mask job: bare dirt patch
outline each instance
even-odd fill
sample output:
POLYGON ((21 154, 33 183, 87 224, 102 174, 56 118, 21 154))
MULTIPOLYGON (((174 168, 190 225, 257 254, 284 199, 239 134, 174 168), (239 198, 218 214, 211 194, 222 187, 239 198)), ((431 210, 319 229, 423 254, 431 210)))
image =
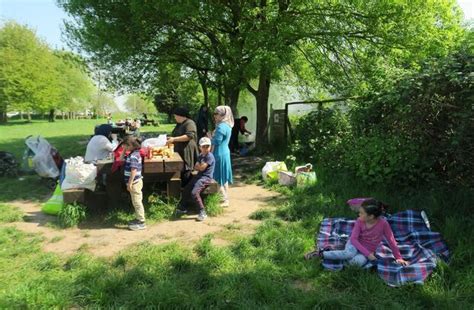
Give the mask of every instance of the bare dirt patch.
MULTIPOLYGON (((235 171, 237 182, 229 190, 230 207, 226 208, 224 213, 216 217, 208 217, 203 223, 195 220, 196 216, 191 215, 178 220, 149 224, 146 230, 140 231, 130 231, 124 227, 107 227, 107 225, 81 225, 81 228, 59 229, 52 227, 49 223, 54 221, 54 217, 41 213, 39 204, 26 201, 13 201, 8 204, 18 207, 25 213, 25 221, 7 224, 9 226, 14 226, 23 231, 43 235, 45 239, 43 243, 43 250, 60 254, 69 255, 74 253, 80 249, 85 249, 96 256, 112 256, 130 245, 140 242, 147 241, 154 244, 173 242, 192 243, 210 233, 215 234, 214 244, 225 245, 239 236, 251 234, 254 230, 259 221, 249 219, 249 215, 278 197, 277 193, 271 192, 257 185, 241 183, 241 180, 245 178, 245 173, 240 169, 239 160, 247 163, 249 159, 238 159, 235 171)), ((253 159, 253 163, 260 164, 258 160, 253 159)))

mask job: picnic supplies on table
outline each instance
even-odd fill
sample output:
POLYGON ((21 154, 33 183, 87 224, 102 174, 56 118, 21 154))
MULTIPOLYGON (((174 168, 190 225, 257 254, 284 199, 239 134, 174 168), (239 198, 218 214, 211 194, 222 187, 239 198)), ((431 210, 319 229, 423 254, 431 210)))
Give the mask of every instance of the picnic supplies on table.
MULTIPOLYGON (((409 283, 413 283, 422 284, 435 268, 439 258, 448 263, 449 255, 449 250, 440 233, 430 231, 426 225, 420 211, 408 210, 395 214, 386 218, 392 229, 403 259, 409 262, 409 266, 404 266, 397 264, 387 242, 384 239, 375 252, 377 258, 375 266, 380 277, 390 286, 399 286, 409 283)), ((343 249, 352 231, 355 221, 343 218, 325 218, 322 223, 319 231, 316 235, 317 248, 334 250, 343 249)), ((339 260, 332 260, 324 259, 322 264, 326 269, 335 270, 339 270, 343 268, 344 262, 339 260)))
POLYGON ((271 180, 269 181, 274 181, 278 180, 278 175, 279 171, 288 171, 288 170, 285 163, 283 162, 276 161, 274 162, 266 162, 265 166, 262 169, 262 176, 264 180, 264 181, 271 180))
POLYGON ((42 209, 41 207, 42 212, 48 214, 53 215, 57 215, 62 208, 63 206, 63 193, 59 184, 58 184, 52 196, 49 200, 42 204, 42 209))
POLYGON ((62 190, 70 189, 75 188, 85 188, 94 191, 96 185, 97 167, 93 164, 88 164, 84 163, 84 159, 80 156, 72 158, 66 160, 66 169, 65 178, 62 184, 62 190))
POLYGON ((166 146, 167 139, 167 135, 165 134, 161 134, 156 138, 150 138, 143 141, 141 146, 143 147, 141 148, 156 147, 162 147, 166 146))
POLYGON ((368 201, 366 200, 374 199, 370 197, 366 198, 353 198, 346 201, 348 202, 346 202, 352 210, 357 212, 361 206, 363 202, 368 201))

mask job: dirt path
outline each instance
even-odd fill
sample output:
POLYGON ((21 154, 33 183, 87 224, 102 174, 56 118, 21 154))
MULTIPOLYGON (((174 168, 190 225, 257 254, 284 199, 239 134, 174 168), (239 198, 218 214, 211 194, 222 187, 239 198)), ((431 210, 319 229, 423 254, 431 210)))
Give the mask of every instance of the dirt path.
POLYGON ((149 224, 146 230, 133 232, 121 227, 106 227, 99 224, 87 225, 87 223, 79 228, 61 230, 50 227, 46 224, 53 221, 54 217, 43 214, 40 210, 39 204, 23 201, 16 201, 9 204, 19 207, 26 214, 25 222, 20 222, 8 224, 24 231, 32 233, 40 233, 45 237, 43 250, 67 255, 75 253, 79 249, 85 249, 96 256, 111 256, 132 244, 145 241, 155 244, 175 241, 191 243, 210 233, 215 234, 214 243, 219 244, 225 244, 236 237, 253 232, 259 221, 249 219, 249 215, 277 197, 277 193, 271 192, 259 186, 246 184, 242 182, 245 177, 245 171, 250 167, 255 166, 259 167, 263 166, 263 160, 255 157, 237 158, 233 160, 234 166, 235 183, 229 190, 230 207, 225 210, 224 214, 217 217, 209 217, 203 222, 195 222, 195 216, 191 216, 178 220, 149 224))

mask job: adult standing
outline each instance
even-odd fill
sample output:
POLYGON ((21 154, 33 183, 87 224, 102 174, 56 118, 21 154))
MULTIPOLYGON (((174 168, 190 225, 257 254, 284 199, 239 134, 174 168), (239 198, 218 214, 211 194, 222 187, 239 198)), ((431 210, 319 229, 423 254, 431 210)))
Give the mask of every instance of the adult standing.
POLYGON ((202 105, 199 110, 196 121, 197 128, 198 140, 201 138, 206 136, 209 130, 208 127, 209 118, 208 115, 208 108, 204 105, 202 105))
POLYGON ((216 124, 216 128, 212 140, 213 152, 216 162, 214 173, 214 178, 220 187, 220 192, 223 199, 222 206, 226 207, 229 205, 228 194, 228 187, 233 181, 231 161, 229 146, 229 142, 231 137, 234 121, 232 111, 229 106, 219 106, 215 109, 214 116, 214 120, 216 124))
POLYGON ((242 117, 235 119, 235 123, 232 129, 232 134, 229 146, 231 152, 235 152, 239 150, 239 144, 238 139, 239 133, 243 135, 246 134, 250 134, 252 133, 248 130, 247 130, 245 126, 248 121, 248 119, 246 116, 242 116, 242 117))
POLYGON ((182 158, 184 162, 184 168, 181 174, 182 186, 186 185, 189 181, 191 177, 191 173, 198 157, 198 149, 196 141, 197 134, 197 130, 195 122, 191 118, 187 109, 183 107, 178 107, 173 112, 176 123, 177 123, 172 133, 172 137, 168 138, 167 143, 174 143, 174 149, 182 158))

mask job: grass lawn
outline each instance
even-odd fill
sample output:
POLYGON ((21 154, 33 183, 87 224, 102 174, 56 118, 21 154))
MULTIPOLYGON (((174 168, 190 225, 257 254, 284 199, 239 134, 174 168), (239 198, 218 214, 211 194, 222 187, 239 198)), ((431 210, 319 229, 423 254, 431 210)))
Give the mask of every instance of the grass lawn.
MULTIPOLYGON (((263 222, 252 236, 238 236, 232 244, 221 247, 212 244, 212 234, 206 237, 192 247, 171 243, 163 245, 138 244, 109 259, 96 258, 82 250, 67 258, 41 251, 41 236, 28 234, 3 224, 21 219, 21 212, 9 206, 7 202, 18 197, 41 199, 35 188, 41 185, 33 182, 34 176, 27 180, 26 190, 18 191, 21 182, 1 179, 2 187, 10 188, 7 195, 2 191, 0 203, 0 308, 209 308, 252 309, 380 309, 474 309, 474 218, 472 214, 473 191, 465 189, 442 188, 401 191, 390 189, 365 188, 356 181, 318 171, 319 179, 317 186, 303 190, 287 190, 277 186, 272 188, 286 193, 284 200, 251 216, 263 222), (389 287, 373 272, 350 268, 340 272, 324 271, 317 261, 304 261, 302 255, 313 247, 313 237, 324 217, 340 216, 355 217, 343 201, 356 196, 375 196, 393 206, 392 211, 408 209, 425 209, 430 217, 433 229, 441 232, 450 247, 452 258, 449 265, 441 264, 423 285, 409 285, 398 288, 389 287)), ((95 123, 91 121, 76 121, 69 123, 36 123, 32 125, 17 124, 1 127, 0 148, 16 146, 15 141, 21 144, 25 136, 32 133, 41 134, 50 139, 66 157, 83 153, 84 147, 79 148, 76 137, 86 140, 95 123), (16 130, 16 136, 11 133, 3 134, 9 128, 16 130)), ((16 148, 21 153, 23 146, 16 148)))
MULTIPOLYGON (((13 153, 20 163, 26 146, 24 142, 26 137, 30 135, 40 135, 46 138, 52 145, 58 149, 63 158, 67 158, 77 156, 84 156, 88 140, 94 132, 94 127, 99 124, 106 123, 103 119, 96 120, 57 120, 53 123, 41 120, 34 120, 30 123, 23 121, 12 121, 5 125, 0 125, 0 150, 13 153)), ((0 193, 0 202, 6 202, 17 199, 27 199, 36 201, 43 200, 50 195, 50 191, 43 185, 43 181, 36 175, 13 179, 0 177, 0 182, 2 186, 0 193)), ((141 128, 141 132, 170 133, 174 127, 174 124, 165 124, 157 127, 149 126, 145 126, 141 128)))

